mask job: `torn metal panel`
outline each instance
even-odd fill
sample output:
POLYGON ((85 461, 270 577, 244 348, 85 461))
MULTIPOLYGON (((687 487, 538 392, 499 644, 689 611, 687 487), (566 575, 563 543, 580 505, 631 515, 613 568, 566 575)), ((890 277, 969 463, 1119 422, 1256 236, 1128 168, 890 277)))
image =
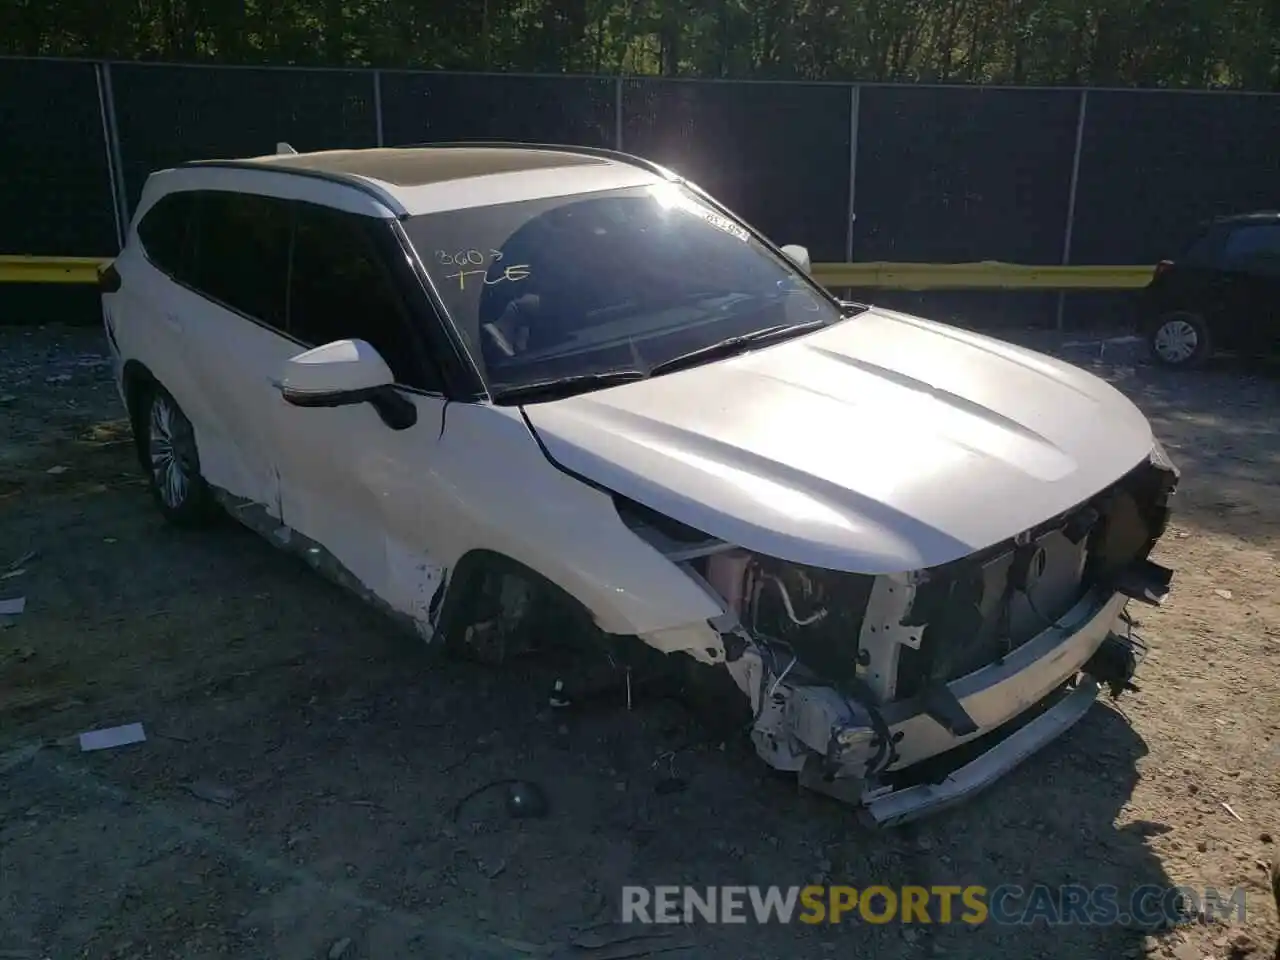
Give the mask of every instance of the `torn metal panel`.
POLYGON ((663 653, 684 653, 703 663, 720 664, 725 657, 722 637, 708 621, 643 634, 639 636, 646 644, 663 653))
POLYGON ((389 536, 385 540, 387 579, 384 598, 390 606, 407 616, 417 625, 419 634, 428 641, 432 638, 434 620, 431 607, 445 580, 446 569, 423 551, 411 549, 398 538, 389 536))
POLYGON ((263 505, 235 496, 220 488, 211 486, 213 495, 231 517, 257 533, 274 546, 299 557, 327 579, 392 617, 394 621, 430 643, 435 637, 434 605, 444 584, 448 572, 442 568, 422 570, 423 586, 417 596, 421 597, 429 587, 432 591, 424 606, 418 603, 409 604, 404 608, 394 605, 363 583, 326 548, 279 521, 263 505))
POLYGON ((867 611, 858 637, 857 656, 861 674, 882 703, 894 700, 898 682, 899 660, 903 646, 918 651, 922 641, 924 623, 903 625, 915 602, 916 588, 909 575, 876 577, 867 604, 867 611))

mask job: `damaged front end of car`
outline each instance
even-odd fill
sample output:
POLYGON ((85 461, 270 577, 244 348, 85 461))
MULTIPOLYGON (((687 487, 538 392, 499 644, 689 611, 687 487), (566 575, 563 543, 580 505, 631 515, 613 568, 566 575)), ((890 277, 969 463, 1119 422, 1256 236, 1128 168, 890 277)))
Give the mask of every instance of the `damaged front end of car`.
POLYGON ((933 568, 875 576, 818 569, 764 556, 716 540, 618 497, 623 521, 697 581, 724 609, 714 626, 724 644, 721 664, 751 704, 751 737, 758 754, 773 768, 796 774, 801 785, 861 807, 877 825, 898 825, 955 804, 993 782, 1080 720, 1103 687, 1114 697, 1132 686, 1144 648, 1125 609, 1130 600, 1159 605, 1168 592, 1172 573, 1148 558, 1165 529, 1178 473, 1157 443, 1147 460, 1082 504, 990 548, 933 568))

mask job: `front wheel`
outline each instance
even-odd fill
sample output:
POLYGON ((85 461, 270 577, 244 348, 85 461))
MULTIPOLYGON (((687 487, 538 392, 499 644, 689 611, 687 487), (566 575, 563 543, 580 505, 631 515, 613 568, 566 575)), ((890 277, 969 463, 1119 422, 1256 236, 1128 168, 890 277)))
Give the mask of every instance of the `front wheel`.
POLYGON ((1202 317, 1197 314, 1185 312, 1175 312, 1162 315, 1153 326, 1149 335, 1149 344, 1153 358, 1167 367, 1191 368, 1199 366, 1207 360, 1211 351, 1209 330, 1202 317))
POLYGON ((194 428, 174 399, 160 384, 152 384, 142 399, 138 421, 141 428, 140 451, 152 494, 165 518, 179 526, 198 526, 208 521, 215 513, 213 498, 201 475, 194 428))

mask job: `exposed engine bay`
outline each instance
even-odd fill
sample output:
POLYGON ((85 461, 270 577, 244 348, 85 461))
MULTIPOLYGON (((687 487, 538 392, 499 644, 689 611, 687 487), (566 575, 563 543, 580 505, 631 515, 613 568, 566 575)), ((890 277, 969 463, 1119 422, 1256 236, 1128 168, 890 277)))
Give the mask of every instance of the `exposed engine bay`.
POLYGON ((871 809, 879 823, 901 823, 981 787, 1081 717, 1101 684, 1115 697, 1129 688, 1144 649, 1124 608, 1131 599, 1158 605, 1169 591, 1172 573, 1147 559, 1166 526, 1178 474, 1157 446, 1147 460, 1088 501, 1005 542, 935 568, 874 576, 824 570, 759 555, 722 543, 625 500, 617 504, 625 522, 718 598, 726 613, 716 627, 725 643, 725 666, 752 707, 751 735, 758 754, 774 768, 797 773, 802 785, 871 809), (994 761, 999 745, 958 775, 962 744, 1003 738, 1016 745, 994 761))

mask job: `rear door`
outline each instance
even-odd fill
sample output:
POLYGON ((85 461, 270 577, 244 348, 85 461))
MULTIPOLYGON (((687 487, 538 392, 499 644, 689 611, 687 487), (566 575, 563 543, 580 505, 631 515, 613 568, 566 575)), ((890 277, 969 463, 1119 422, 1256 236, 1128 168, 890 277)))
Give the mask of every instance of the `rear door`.
POLYGON ((197 189, 166 193, 137 220, 136 241, 128 245, 115 266, 121 277, 120 290, 104 300, 109 333, 119 339, 122 358, 140 360, 179 403, 194 427, 204 479, 234 496, 266 505, 278 516, 277 486, 264 414, 268 404, 281 402, 270 381, 282 361, 298 350, 283 334, 291 211, 288 201, 249 193, 197 189))
POLYGON ((169 318, 187 297, 193 262, 195 193, 181 191, 164 194, 152 202, 153 183, 148 183, 131 236, 100 282, 105 329, 113 356, 117 383, 122 386, 123 363, 130 360, 142 363, 160 380, 181 385, 174 394, 185 410, 181 386, 190 381, 187 358, 176 326, 169 318))
POLYGON ((274 516, 279 516, 278 491, 266 413, 271 405, 281 402, 271 382, 283 361, 299 351, 284 333, 291 212, 290 202, 274 197, 231 191, 202 191, 198 194, 191 296, 173 318, 188 354, 195 358, 190 370, 202 404, 187 413, 196 427, 203 474, 208 481, 241 498, 261 504, 274 516))
POLYGON ((1238 332, 1239 348, 1261 353, 1269 353, 1280 349, 1280 222, 1237 224, 1226 239, 1221 252, 1222 269, 1228 280, 1225 309, 1231 326, 1238 332))

